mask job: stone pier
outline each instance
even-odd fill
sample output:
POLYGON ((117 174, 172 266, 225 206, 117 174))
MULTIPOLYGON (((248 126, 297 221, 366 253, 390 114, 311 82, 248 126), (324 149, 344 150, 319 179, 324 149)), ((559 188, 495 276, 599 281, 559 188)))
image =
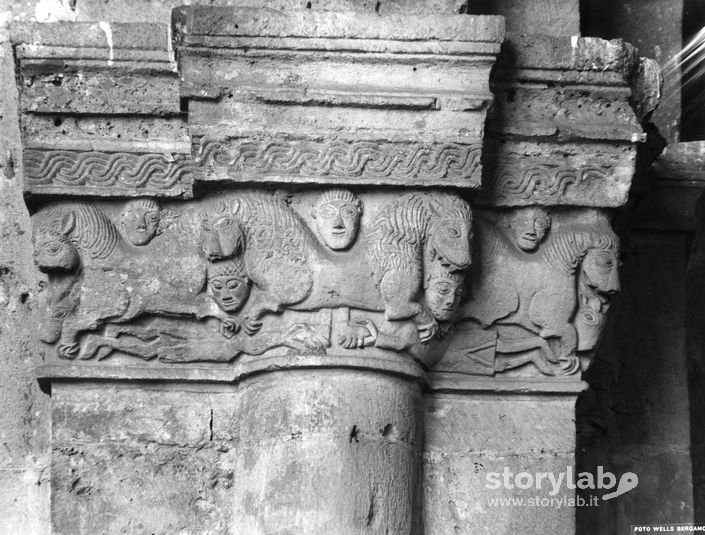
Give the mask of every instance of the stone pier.
POLYGON ((427 9, 330 10, 179 6, 164 24, 61 23, 28 25, 14 35, 20 97, 26 197, 32 216, 34 262, 41 277, 43 364, 36 373, 52 396, 52 523, 56 534, 139 533, 167 534, 444 535, 451 533, 575 533, 575 490, 499 485, 497 474, 570 474, 575 465, 575 401, 620 287, 618 238, 611 226, 613 210, 626 204, 640 144, 647 139, 640 123, 656 106, 659 73, 627 43, 589 38, 526 35, 505 40, 504 17, 463 14, 455 2, 435 2, 427 9), (561 499, 561 506, 527 508, 497 500, 561 499))

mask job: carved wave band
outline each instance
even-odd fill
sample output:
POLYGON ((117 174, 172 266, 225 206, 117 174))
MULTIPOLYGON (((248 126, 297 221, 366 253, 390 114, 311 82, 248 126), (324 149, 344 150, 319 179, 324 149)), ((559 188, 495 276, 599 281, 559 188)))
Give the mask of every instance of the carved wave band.
POLYGON ((490 182, 488 193, 484 194, 485 198, 490 197, 496 200, 537 198, 542 199, 556 199, 571 194, 583 193, 598 182, 606 180, 609 176, 605 170, 595 167, 578 168, 547 165, 535 165, 524 169, 520 174, 504 169, 498 169, 494 174, 490 182))
POLYGON ((59 150, 30 150, 24 150, 24 162, 26 181, 29 186, 68 186, 119 187, 162 191, 171 189, 184 180, 191 180, 193 163, 182 156, 172 156, 161 154, 86 152, 59 150))
POLYGON ((256 140, 239 138, 222 141, 204 139, 200 144, 196 161, 200 167, 213 167, 227 168, 230 176, 243 172, 253 172, 265 175, 297 175, 315 177, 359 178, 377 180, 392 179, 398 181, 407 181, 413 179, 440 180, 444 179, 467 180, 474 178, 480 163, 481 146, 477 144, 467 145, 452 143, 428 144, 331 141, 327 142, 284 140, 256 140))

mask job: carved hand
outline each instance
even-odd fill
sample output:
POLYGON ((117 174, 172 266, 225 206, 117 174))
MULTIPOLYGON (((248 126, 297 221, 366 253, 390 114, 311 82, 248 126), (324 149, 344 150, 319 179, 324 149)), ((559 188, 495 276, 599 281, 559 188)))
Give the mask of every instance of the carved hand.
POLYGON ((363 348, 372 345, 376 342, 378 336, 378 332, 373 322, 369 320, 358 320, 352 323, 347 323, 345 332, 338 337, 338 344, 345 349, 363 348))
POLYGON ((261 329, 262 325, 262 321, 254 318, 250 316, 247 316, 242 324, 242 328, 245 333, 249 336, 253 336, 255 334, 261 329))
POLYGON ((60 358, 74 360, 78 354, 80 346, 76 341, 71 343, 61 343, 58 347, 57 351, 60 358))

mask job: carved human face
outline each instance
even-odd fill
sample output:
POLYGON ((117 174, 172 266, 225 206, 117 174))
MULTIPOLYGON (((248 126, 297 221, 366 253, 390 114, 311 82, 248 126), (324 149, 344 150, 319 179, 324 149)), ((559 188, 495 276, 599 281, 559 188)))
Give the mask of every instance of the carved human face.
POLYGON ((432 237, 432 243, 437 259, 442 265, 450 267, 454 269, 467 269, 471 264, 470 245, 470 241, 472 233, 472 226, 471 221, 461 218, 449 218, 441 219, 436 225, 432 237))
POLYGON ((319 235, 324 243, 332 250, 345 250, 352 246, 357 236, 359 228, 360 213, 356 206, 350 202, 345 200, 331 200, 319 204, 314 211, 315 222, 319 235))
POLYGON ((618 268, 619 262, 615 251, 609 250, 590 249, 586 254, 581 264, 582 274, 585 278, 585 283, 599 294, 607 296, 616 293, 620 290, 620 286, 618 268))
POLYGON ((249 297, 250 291, 250 281, 245 275, 224 275, 214 276, 209 279, 209 283, 213 297, 220 307, 227 312, 236 312, 242 307, 249 297))
POLYGON ((126 240, 133 245, 138 246, 142 246, 147 244, 156 236, 159 223, 159 210, 145 206, 137 202, 129 202, 121 214, 121 224, 124 234, 126 240))
POLYGON ((512 239, 518 248, 525 252, 534 252, 546 236, 550 225, 550 220, 548 215, 543 209, 537 208, 523 208, 515 210, 511 215, 508 228, 512 239))
POLYGON ((444 277, 437 276, 430 279, 425 290, 425 301, 426 305, 436 320, 441 321, 448 321, 456 311, 461 301, 463 294, 463 280, 454 280, 444 277))

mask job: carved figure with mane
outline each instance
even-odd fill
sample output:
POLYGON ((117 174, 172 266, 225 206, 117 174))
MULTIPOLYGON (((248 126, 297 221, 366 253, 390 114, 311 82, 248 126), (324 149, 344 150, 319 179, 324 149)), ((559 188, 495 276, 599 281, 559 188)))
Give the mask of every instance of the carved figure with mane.
POLYGON ((472 215, 469 204, 455 195, 437 192, 430 194, 412 193, 404 195, 385 210, 381 211, 372 227, 369 252, 385 307, 386 318, 390 320, 412 319, 416 325, 422 342, 430 340, 437 331, 437 323, 432 314, 421 301, 424 274, 431 271, 435 262, 450 271, 465 271, 471 264, 472 215))
POLYGON ((209 260, 229 258, 235 256, 243 259, 246 272, 254 287, 243 323, 243 329, 250 334, 257 332, 262 324, 261 319, 267 313, 277 313, 287 308, 295 310, 313 310, 346 306, 375 310, 380 309, 380 299, 371 281, 359 278, 360 265, 326 250, 300 216, 277 195, 249 190, 237 192, 225 192, 206 199, 201 221, 201 250, 209 260))
POLYGON ((217 317, 221 320, 224 334, 236 326, 227 314, 217 312, 211 299, 203 293, 206 279, 206 264, 194 247, 192 253, 182 246, 178 258, 169 258, 161 262, 149 247, 135 247, 124 241, 114 224, 104 212, 91 202, 58 202, 45 208, 33 216, 34 260, 39 269, 50 274, 50 286, 57 281, 57 273, 62 275, 64 282, 49 291, 67 295, 79 295, 73 304, 72 313, 63 318, 58 349, 59 356, 73 359, 79 352, 78 340, 82 332, 95 330, 108 323, 124 323, 144 314, 172 316, 217 317), (80 285, 80 291, 67 291, 66 286, 80 285))
MULTIPOLYGON (((557 340, 559 348, 545 358, 551 362, 574 360, 578 346, 577 332, 574 322, 578 306, 578 280, 590 287, 591 291, 605 301, 619 290, 618 261, 619 240, 607 224, 587 225, 575 225, 553 232, 536 255, 519 254, 510 244, 504 234, 490 221, 484 221, 479 225, 482 263, 473 270, 471 297, 465 306, 463 316, 477 320, 483 328, 497 328, 501 340, 503 331, 509 333, 512 327, 518 327, 545 340, 557 340)), ((537 346, 544 354, 549 345, 537 346)))
POLYGON ((297 310, 344 307, 385 312, 390 320, 413 319, 429 338, 435 333, 436 322, 420 302, 424 262, 438 262, 455 270, 462 270, 470 265, 471 216, 468 204, 451 194, 430 193, 405 195, 380 212, 364 245, 368 254, 358 254, 354 251, 338 252, 322 246, 311 229, 292 208, 276 195, 250 191, 223 193, 205 201, 209 208, 203 212, 201 231, 201 247, 206 257, 212 260, 240 256, 244 259, 247 274, 259 292, 254 292, 243 327, 253 334, 261 326, 261 316, 268 312, 279 312, 285 308, 297 310))

